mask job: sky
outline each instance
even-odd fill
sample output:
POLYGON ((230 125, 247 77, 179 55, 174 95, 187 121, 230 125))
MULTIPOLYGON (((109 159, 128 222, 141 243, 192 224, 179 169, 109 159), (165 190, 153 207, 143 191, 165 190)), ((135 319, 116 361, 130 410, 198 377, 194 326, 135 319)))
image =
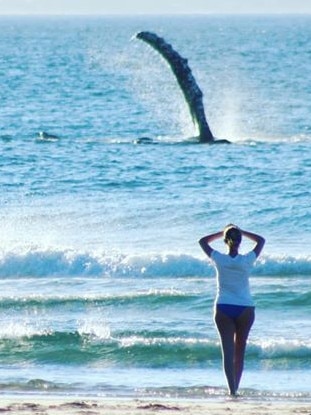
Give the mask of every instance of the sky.
POLYGON ((228 14, 237 13, 311 13, 311 0, 0 0, 0 15, 13 14, 160 14, 183 13, 224 13, 228 14))

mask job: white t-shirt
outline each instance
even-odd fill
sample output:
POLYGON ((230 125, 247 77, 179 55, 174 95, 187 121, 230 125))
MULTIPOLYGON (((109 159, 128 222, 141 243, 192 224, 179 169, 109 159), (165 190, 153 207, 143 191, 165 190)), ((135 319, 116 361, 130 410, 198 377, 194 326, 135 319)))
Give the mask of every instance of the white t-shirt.
POLYGON ((217 293, 215 301, 216 304, 226 304, 248 306, 254 306, 254 302, 251 295, 249 284, 249 275, 256 259, 256 255, 254 251, 251 251, 245 255, 239 254, 235 257, 221 253, 216 250, 212 250, 211 259, 215 266, 217 271, 217 293))

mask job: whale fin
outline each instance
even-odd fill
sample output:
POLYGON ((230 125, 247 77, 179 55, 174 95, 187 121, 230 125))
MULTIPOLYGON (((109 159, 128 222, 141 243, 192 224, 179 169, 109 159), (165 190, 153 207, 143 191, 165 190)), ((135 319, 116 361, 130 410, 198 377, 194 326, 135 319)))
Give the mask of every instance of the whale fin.
POLYGON ((199 131, 199 141, 206 143, 214 143, 214 139, 206 119, 205 114, 203 100, 203 94, 196 81, 188 65, 187 59, 185 59, 169 44, 162 38, 153 33, 146 31, 136 33, 136 37, 144 41, 151 46, 163 56, 170 66, 184 95, 184 96, 189 107, 193 122, 197 127, 199 131))
POLYGON ((40 141, 58 141, 59 139, 59 137, 55 135, 48 133, 44 131, 40 131, 38 134, 37 140, 40 141))

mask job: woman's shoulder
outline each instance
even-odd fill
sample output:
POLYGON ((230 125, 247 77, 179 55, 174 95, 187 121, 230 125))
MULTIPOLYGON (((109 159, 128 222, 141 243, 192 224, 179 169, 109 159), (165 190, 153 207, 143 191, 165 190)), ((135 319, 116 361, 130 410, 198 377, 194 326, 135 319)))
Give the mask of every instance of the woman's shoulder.
POLYGON ((254 250, 252 250, 244 254, 242 254, 243 259, 251 263, 254 263, 257 258, 257 256, 254 250))
POLYGON ((213 249, 213 250, 210 257, 211 257, 212 260, 215 260, 227 257, 228 255, 224 253, 221 253, 220 251, 213 249))

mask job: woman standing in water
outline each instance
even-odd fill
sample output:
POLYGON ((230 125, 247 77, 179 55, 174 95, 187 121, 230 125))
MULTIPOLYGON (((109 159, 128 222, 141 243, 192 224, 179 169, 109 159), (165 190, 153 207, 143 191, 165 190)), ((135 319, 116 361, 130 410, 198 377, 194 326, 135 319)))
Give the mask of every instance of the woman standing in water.
POLYGON ((248 336, 255 318, 255 309, 249 286, 249 274, 256 259, 260 254, 265 243, 265 239, 261 236, 241 229, 234 225, 230 224, 222 231, 205 236, 199 240, 199 244, 208 257, 210 257, 216 268, 217 272, 217 293, 215 303, 215 321, 219 334, 221 342, 224 370, 226 377, 230 394, 236 396, 243 370, 245 350, 248 336), (254 248, 246 254, 239 254, 239 249, 243 236, 255 242, 254 248), (228 254, 221 253, 211 247, 210 242, 223 237, 228 249, 228 254))

